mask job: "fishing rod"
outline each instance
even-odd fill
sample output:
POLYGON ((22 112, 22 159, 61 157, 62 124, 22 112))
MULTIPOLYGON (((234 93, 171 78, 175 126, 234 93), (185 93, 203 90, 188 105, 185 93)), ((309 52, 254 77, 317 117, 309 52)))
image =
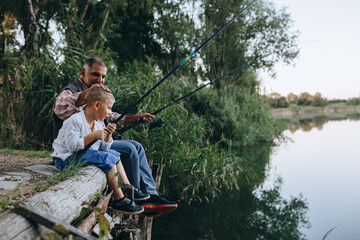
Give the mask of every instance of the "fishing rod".
MULTIPOLYGON (((192 91, 185 95, 184 95, 177 99, 158 109, 151 113, 153 115, 157 115, 155 114, 159 113, 169 107, 185 98, 193 94, 209 85, 214 83, 214 82, 219 80, 231 74, 256 62, 263 58, 267 57, 273 54, 274 53, 269 53, 264 56, 260 57, 233 70, 209 82, 192 91)), ((120 130, 116 132, 121 135, 121 134, 130 129, 138 125, 144 121, 141 119, 137 121, 128 126, 126 126, 120 129, 120 130)), ((164 123, 162 119, 158 119, 158 120, 152 123, 155 126, 160 126, 164 123)))
MULTIPOLYGON (((116 120, 115 120, 111 122, 115 124, 119 121, 132 109, 138 104, 153 91, 163 82, 179 68, 186 62, 197 52, 211 40, 231 23, 242 13, 256 1, 257 0, 253 0, 239 12, 230 20, 223 26, 217 31, 208 39, 197 48, 189 55, 174 68, 165 76, 157 83, 142 96, 127 108, 116 120)), ((97 140, 95 140, 90 143, 82 150, 80 150, 81 154, 80 156, 88 150, 97 140)))
POLYGON ((125 110, 116 120, 115 120, 111 122, 116 124, 116 123, 122 119, 126 114, 138 104, 154 90, 164 81, 186 62, 197 52, 212 39, 219 33, 224 29, 231 23, 233 22, 235 18, 236 18, 249 7, 257 0, 254 0, 246 6, 221 28, 216 32, 208 39, 203 43, 189 55, 174 68, 164 77, 150 89, 142 96, 125 110))

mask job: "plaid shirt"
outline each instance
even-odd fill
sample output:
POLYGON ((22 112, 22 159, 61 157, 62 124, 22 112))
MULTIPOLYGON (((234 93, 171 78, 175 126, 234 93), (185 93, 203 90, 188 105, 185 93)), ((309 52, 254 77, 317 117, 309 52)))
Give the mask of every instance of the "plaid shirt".
MULTIPOLYGON (((79 106, 80 107, 75 106, 75 104, 79 97, 81 93, 81 92, 72 93, 71 90, 64 90, 57 96, 56 101, 53 108, 54 112, 60 119, 64 121, 74 114, 79 112, 83 110, 85 107, 85 105, 79 106)), ((118 118, 120 114, 113 112, 107 119, 111 122, 118 118)), ((121 129, 124 125, 124 121, 125 117, 123 117, 117 124, 117 129, 121 129)))

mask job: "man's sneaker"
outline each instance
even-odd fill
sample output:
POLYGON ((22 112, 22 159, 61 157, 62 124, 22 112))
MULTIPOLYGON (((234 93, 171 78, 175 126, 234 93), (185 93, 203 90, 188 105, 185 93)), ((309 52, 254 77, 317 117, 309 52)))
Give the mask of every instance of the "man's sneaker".
POLYGON ((134 202, 127 198, 123 198, 123 199, 116 200, 112 203, 111 207, 116 213, 129 214, 139 214, 143 212, 144 210, 145 209, 141 206, 136 205, 134 202))
POLYGON ((144 193, 139 190, 136 187, 134 190, 134 200, 137 201, 146 200, 150 198, 150 194, 144 193))
POLYGON ((144 208, 144 212, 163 213, 167 213, 172 211, 176 209, 178 206, 176 202, 174 202, 164 199, 166 198, 161 197, 158 195, 150 195, 150 198, 146 200, 142 201, 137 201, 137 204, 142 206, 144 208))
POLYGON ((160 216, 161 214, 162 216, 162 212, 158 213, 160 212, 145 212, 141 213, 138 215, 151 218, 160 216))

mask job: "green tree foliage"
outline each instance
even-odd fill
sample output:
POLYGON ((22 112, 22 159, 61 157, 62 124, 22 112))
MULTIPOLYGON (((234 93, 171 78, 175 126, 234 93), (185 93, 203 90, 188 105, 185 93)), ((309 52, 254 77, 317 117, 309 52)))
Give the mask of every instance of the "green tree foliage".
POLYGON ((112 11, 108 23, 108 27, 104 33, 105 41, 104 46, 117 53, 117 65, 120 71, 127 64, 132 63, 135 61, 140 61, 147 62, 148 58, 147 57, 155 56, 161 59, 162 55, 162 49, 159 43, 155 41, 153 25, 155 24, 154 13, 154 3, 151 1, 137 1, 127 0, 125 5, 120 5, 112 11))
POLYGON ((322 98, 321 94, 318 92, 313 96, 313 100, 311 104, 314 106, 322 107, 327 105, 328 103, 328 101, 326 99, 322 98))
POLYGON ((282 96, 278 93, 272 93, 267 97, 267 101, 269 105, 273 108, 284 108, 288 107, 289 103, 287 99, 288 98, 286 98, 282 96))
MULTIPOLYGON (((206 69, 205 74, 209 79, 216 78, 233 69, 259 57, 263 56, 267 53, 274 53, 271 58, 266 58, 254 64, 251 69, 265 68, 270 71, 274 66, 275 62, 282 61, 288 62, 297 56, 298 52, 296 47, 297 33, 289 31, 293 23, 284 8, 278 11, 270 1, 257 1, 241 15, 215 39, 209 43, 207 47, 200 53, 206 69)), ((229 1, 207 0, 203 2, 204 11, 201 18, 204 24, 201 35, 202 40, 205 40, 221 27, 233 16, 251 1, 229 1)), ((255 91, 259 83, 255 80, 247 76, 239 77, 242 73, 237 73, 226 81, 219 82, 215 83, 218 90, 231 81, 255 91)))
MULTIPOLYGON (((117 99, 114 110, 120 113, 157 82, 169 71, 246 5, 249 1, 182 0, 178 1, 83 0, 25 1, 16 0, 0 2, 2 24, 1 35, 1 67, 0 112, 2 117, 0 121, 0 147, 51 149, 52 137, 52 106, 58 92, 78 75, 85 58, 92 56, 101 57, 108 65, 108 76, 106 82, 117 99), (14 32, 16 28, 21 29, 26 43, 17 42, 15 36, 6 32, 14 32), (51 32, 52 26, 56 27, 56 34, 51 32), (55 37, 60 39, 59 44, 55 44, 55 37)), ((277 10, 270 1, 259 0, 225 30, 206 45, 203 49, 134 109, 130 113, 150 112, 195 89, 200 80, 212 79, 270 52, 272 57, 259 61, 246 69, 221 80, 214 86, 210 86, 159 114, 165 118, 166 124, 163 128, 148 130, 147 125, 139 126, 124 134, 124 139, 138 139, 146 148, 149 157, 166 164, 164 174, 169 183, 162 191, 174 191, 180 193, 182 199, 193 200, 215 197, 223 189, 239 189, 240 180, 249 179, 244 168, 251 159, 245 160, 242 156, 235 154, 233 148, 253 145, 259 142, 272 142, 276 134, 265 98, 258 94, 257 69, 271 70, 277 61, 289 62, 298 55, 298 49, 294 47, 298 33, 290 31, 291 19, 284 9, 277 10), (188 174, 189 178, 184 178, 184 173, 188 174)))

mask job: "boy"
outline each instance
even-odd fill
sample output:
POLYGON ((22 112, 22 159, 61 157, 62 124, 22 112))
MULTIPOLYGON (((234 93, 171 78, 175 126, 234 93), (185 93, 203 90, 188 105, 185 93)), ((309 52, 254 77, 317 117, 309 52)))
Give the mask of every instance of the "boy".
POLYGON ((75 162, 81 162, 87 165, 94 165, 102 169, 106 174, 107 180, 110 188, 113 192, 114 201, 111 207, 118 212, 128 214, 138 214, 144 211, 143 207, 137 205, 132 201, 124 197, 124 194, 118 186, 118 180, 117 176, 119 176, 124 184, 130 185, 119 157, 120 153, 110 149, 112 142, 112 134, 116 128, 115 124, 109 124, 104 131, 102 121, 111 114, 111 109, 115 101, 112 94, 103 90, 97 83, 90 88, 85 97, 86 109, 73 115, 66 120, 53 144, 54 151, 51 156, 55 158, 55 165, 57 169, 61 170, 69 166, 75 162), (78 156, 77 152, 83 149, 94 140, 97 140, 90 149, 85 152, 82 156, 78 156))

